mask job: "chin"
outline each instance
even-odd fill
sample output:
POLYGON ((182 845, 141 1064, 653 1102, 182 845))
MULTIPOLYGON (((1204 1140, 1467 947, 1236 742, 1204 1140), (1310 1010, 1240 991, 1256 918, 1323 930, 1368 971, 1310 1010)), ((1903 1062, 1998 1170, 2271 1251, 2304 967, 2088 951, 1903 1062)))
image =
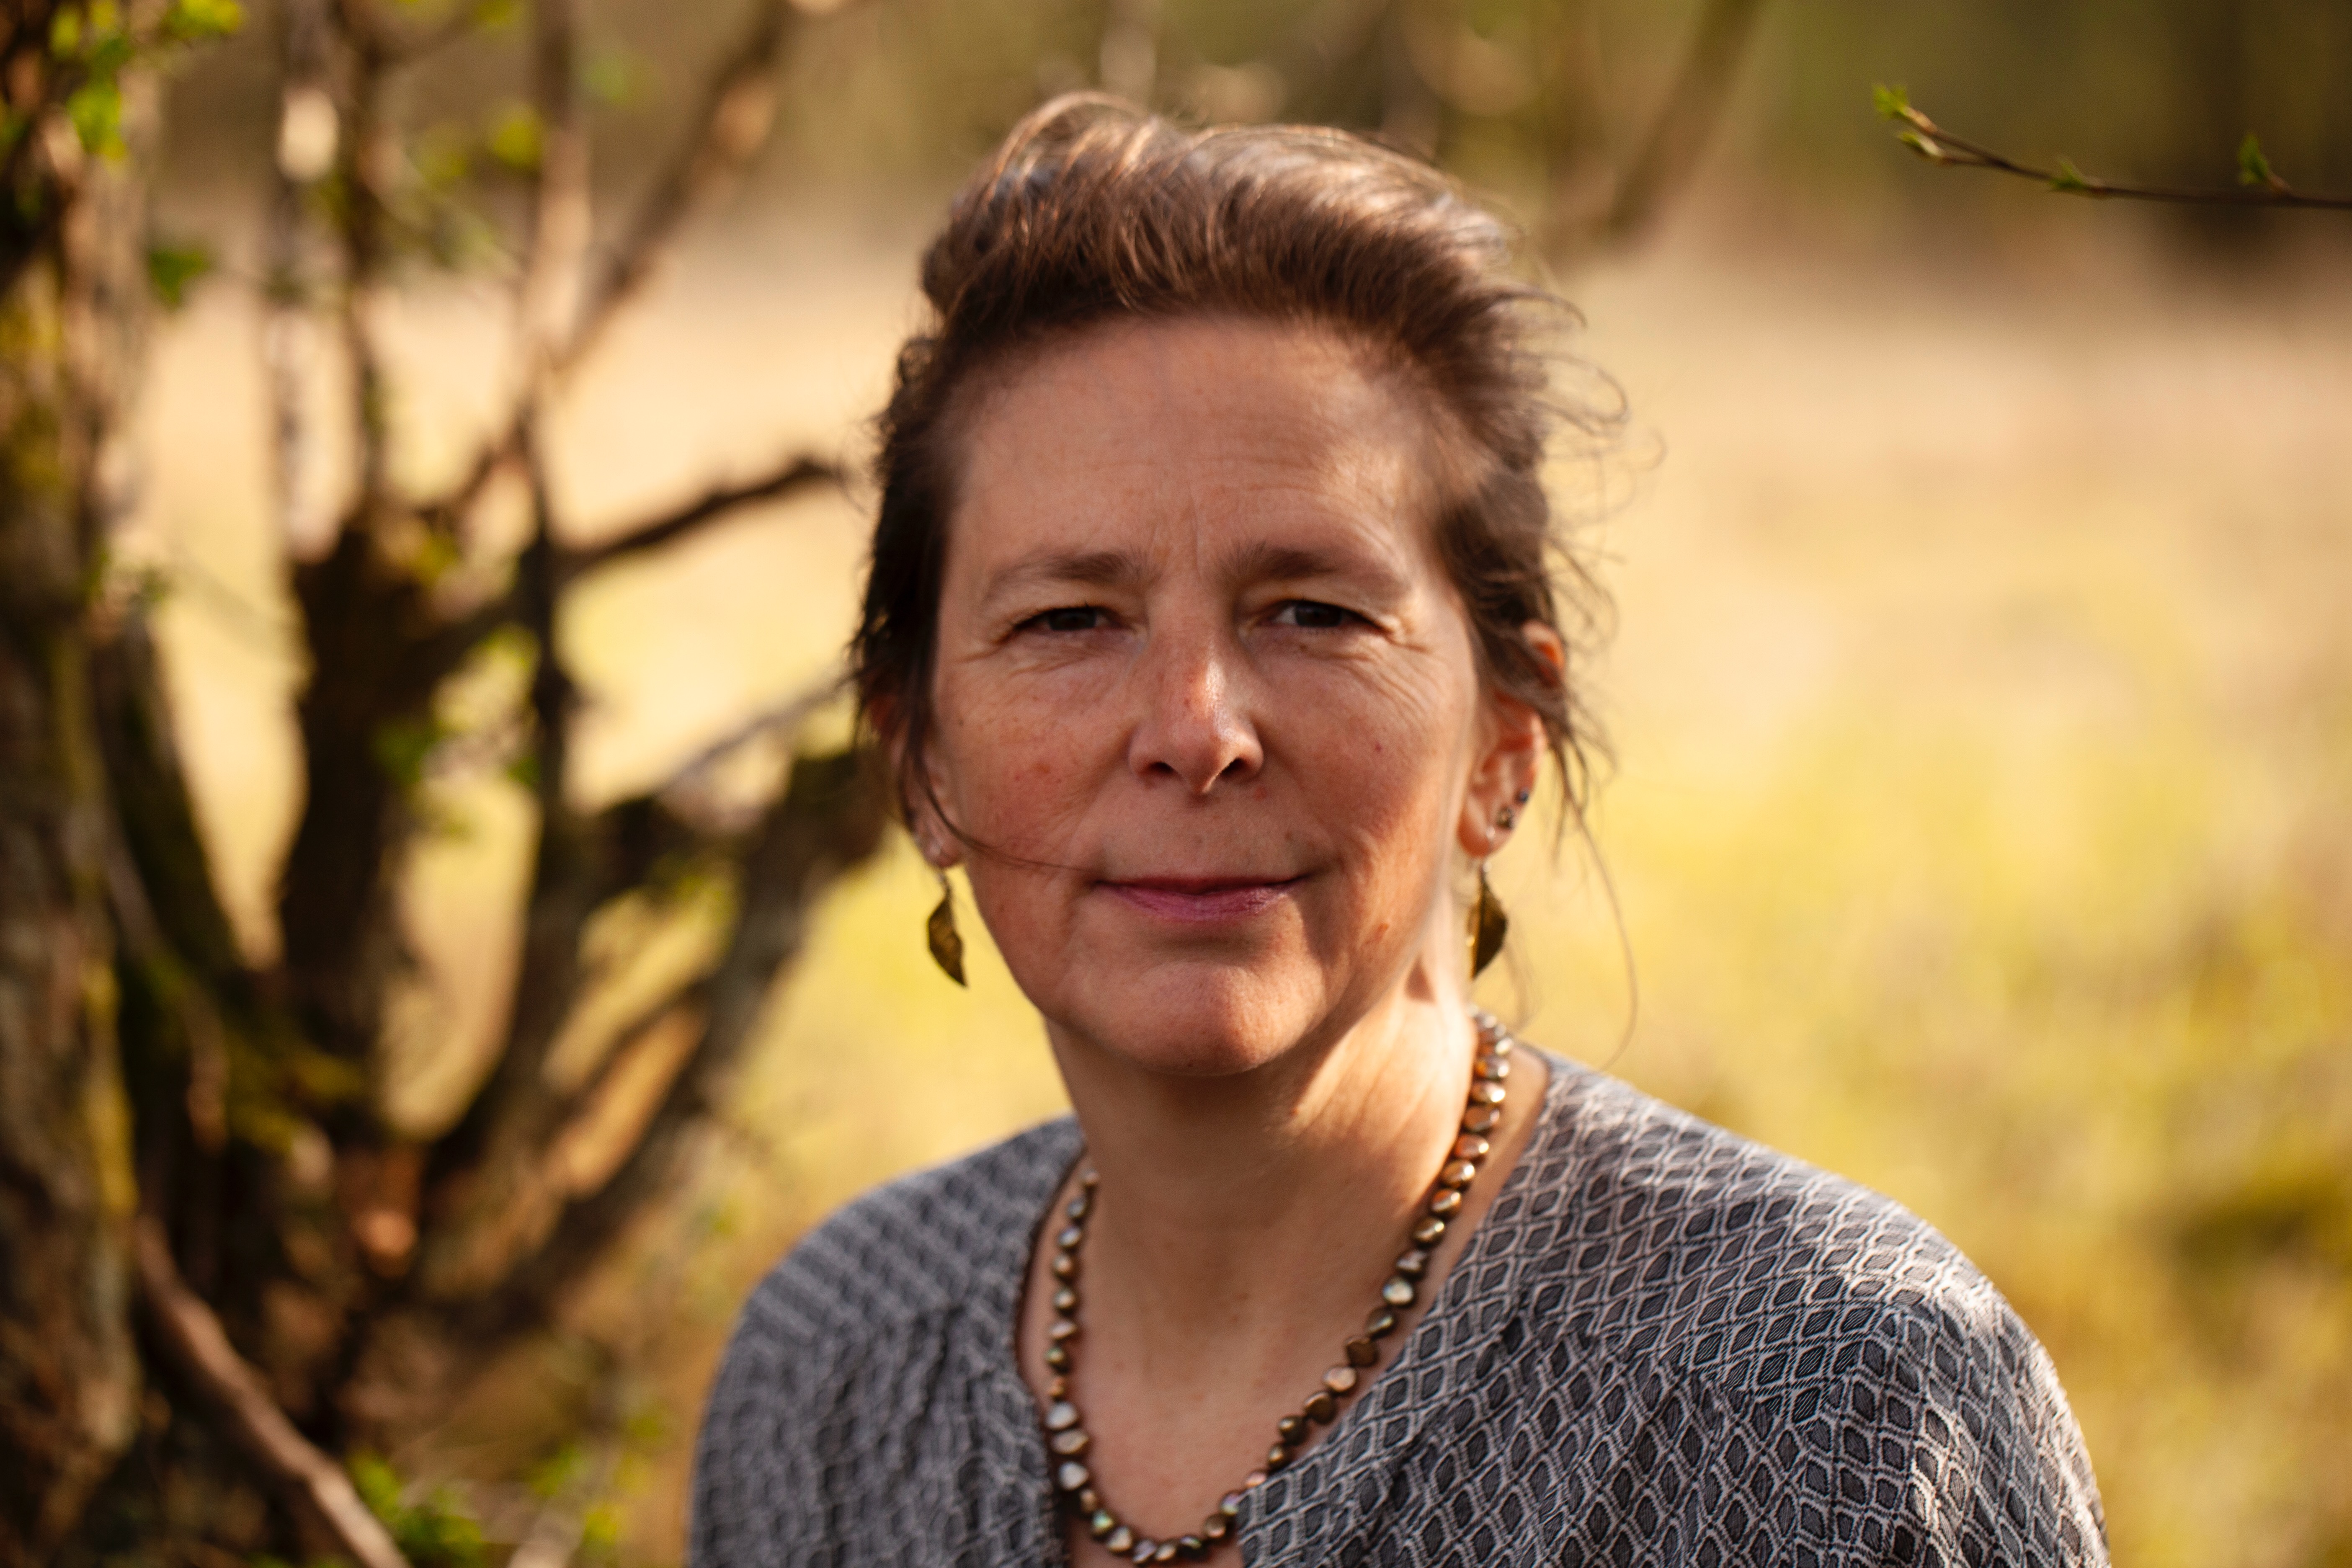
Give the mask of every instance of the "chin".
POLYGON ((1279 1058, 1320 1026, 1328 1014, 1319 985, 1309 987, 1248 967, 1184 963, 1157 967, 1152 973, 1093 988, 1063 1014, 1064 1022, 1109 1053, 1146 1071, 1189 1078, 1214 1078, 1246 1073, 1279 1058))

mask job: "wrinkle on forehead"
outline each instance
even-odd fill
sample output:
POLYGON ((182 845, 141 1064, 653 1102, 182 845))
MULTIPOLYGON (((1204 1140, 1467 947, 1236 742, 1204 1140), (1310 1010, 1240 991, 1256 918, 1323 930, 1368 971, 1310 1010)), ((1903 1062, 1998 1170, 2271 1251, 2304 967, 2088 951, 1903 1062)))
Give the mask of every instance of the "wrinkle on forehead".
MULTIPOLYGON (((1084 483, 1118 485, 1130 481, 1162 502, 1195 510, 1193 519, 1162 513, 1170 524, 1197 521, 1197 509, 1223 500, 1223 490, 1260 499, 1291 489, 1308 492, 1327 508, 1331 498, 1348 500, 1385 520, 1402 510, 1422 526, 1406 531, 1432 549, 1436 489, 1430 472, 1442 460, 1438 418, 1428 395, 1386 356, 1353 335, 1313 322, 1280 322, 1245 317, 1188 317, 1171 321, 1112 321, 1024 353, 992 373, 957 421, 956 503, 950 517, 966 517, 974 495, 1060 469, 1084 483), (1110 413, 1109 420, 1087 420, 1082 447, 1051 426, 1045 409, 1076 404, 1110 413)), ((1366 515, 1365 540, 1394 537, 1366 515)))

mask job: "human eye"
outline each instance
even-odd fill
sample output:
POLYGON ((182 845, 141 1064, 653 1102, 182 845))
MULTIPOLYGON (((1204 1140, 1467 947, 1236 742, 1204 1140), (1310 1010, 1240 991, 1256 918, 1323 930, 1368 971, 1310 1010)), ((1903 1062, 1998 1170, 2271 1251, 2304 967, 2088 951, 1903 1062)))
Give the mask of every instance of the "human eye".
POLYGON ((1305 600, 1289 600, 1277 606, 1270 620, 1273 625, 1307 629, 1337 629, 1362 622, 1362 617, 1345 608, 1326 603, 1305 600))
POLYGON ((1053 608, 1031 616, 1020 623, 1016 630, 1053 633, 1081 633, 1101 629, 1108 625, 1108 615, 1099 607, 1091 605, 1077 605, 1053 608))

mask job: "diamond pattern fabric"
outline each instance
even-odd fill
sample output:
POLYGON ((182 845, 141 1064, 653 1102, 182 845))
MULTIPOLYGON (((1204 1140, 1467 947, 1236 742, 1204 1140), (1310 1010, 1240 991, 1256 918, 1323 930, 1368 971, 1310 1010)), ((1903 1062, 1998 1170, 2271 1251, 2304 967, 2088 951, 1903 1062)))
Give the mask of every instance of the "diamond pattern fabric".
MULTIPOLYGON (((2107 1563, 2101 1505, 2084 1445, 2047 1355, 1993 1287, 1940 1235, 1890 1200, 1675 1110, 1603 1075, 1554 1058, 1541 1122, 1478 1230, 1401 1353, 1322 1441, 1248 1498, 1239 1521, 1242 1562, 1258 1565, 1926 1565, 1947 1568, 2107 1563)), ((693 1568, 1005 1568, 1066 1561, 1037 1412, 1013 1359, 1013 1326, 1031 1238, 1080 1143, 1067 1119, 865 1195, 814 1231, 764 1279, 743 1310, 711 1394, 698 1455, 690 1545, 693 1568)))

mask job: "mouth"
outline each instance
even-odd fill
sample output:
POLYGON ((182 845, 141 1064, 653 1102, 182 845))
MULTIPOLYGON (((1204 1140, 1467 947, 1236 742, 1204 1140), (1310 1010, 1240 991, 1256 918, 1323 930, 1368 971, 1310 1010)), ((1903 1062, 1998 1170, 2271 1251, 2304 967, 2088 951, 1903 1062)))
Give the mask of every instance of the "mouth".
POLYGON ((1281 879, 1150 878, 1099 881, 1096 888, 1141 912, 1165 920, 1192 923, 1220 923, 1249 919, 1276 907, 1306 880, 1302 876, 1281 879))

